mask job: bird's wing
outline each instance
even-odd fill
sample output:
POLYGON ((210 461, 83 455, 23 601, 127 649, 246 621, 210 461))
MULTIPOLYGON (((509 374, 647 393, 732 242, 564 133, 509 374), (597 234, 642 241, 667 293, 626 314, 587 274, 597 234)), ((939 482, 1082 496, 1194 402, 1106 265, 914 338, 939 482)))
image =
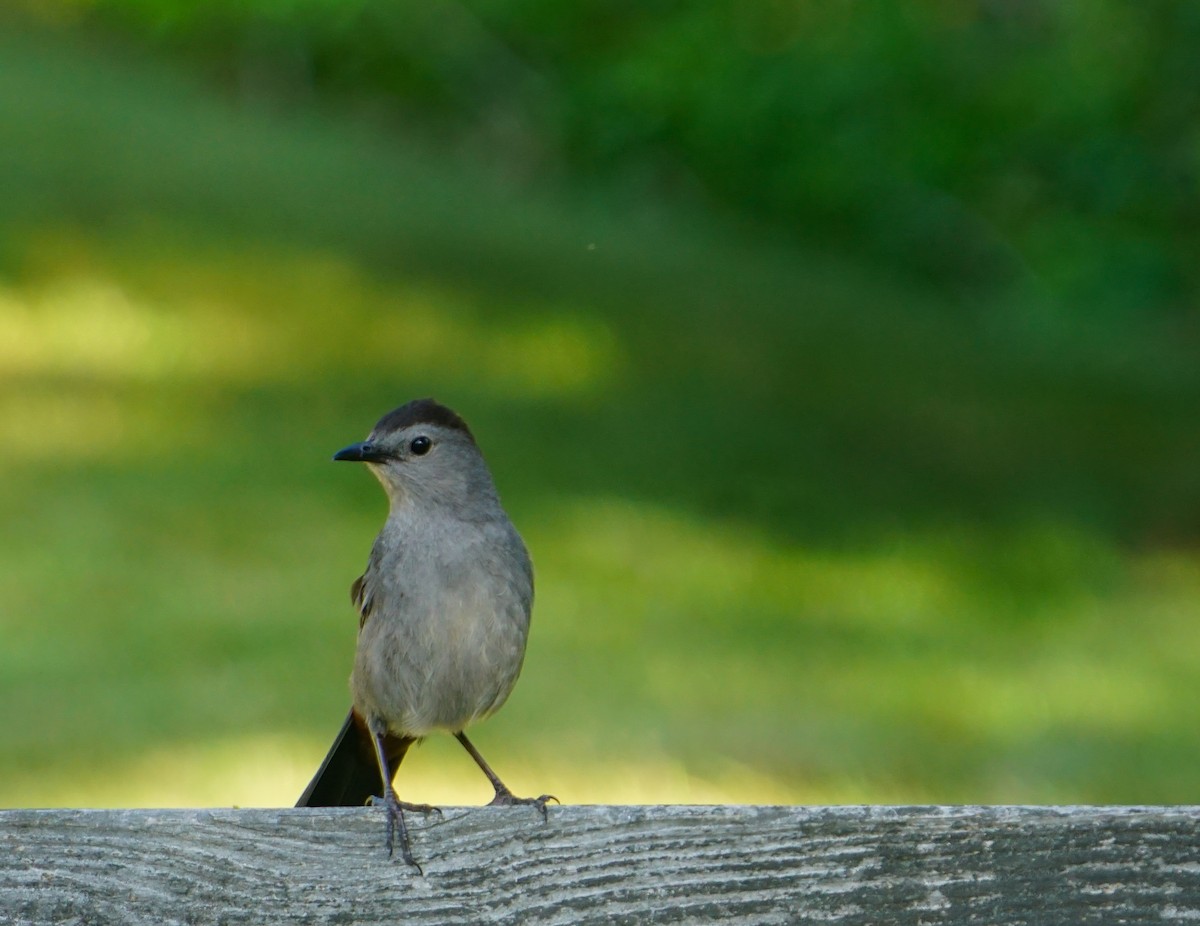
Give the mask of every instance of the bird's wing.
POLYGON ((359 614, 359 628, 361 629, 368 615, 368 611, 365 606, 367 597, 366 588, 366 575, 365 573, 354 581, 350 589, 350 595, 352 603, 359 614))
POLYGON ((374 601, 373 591, 371 585, 371 574, 369 569, 351 585, 351 599, 359 615, 359 630, 361 630, 372 612, 374 601))
POLYGON ((360 631, 371 613, 374 601, 373 587, 374 583, 374 577, 378 569, 379 554, 377 544, 372 549, 365 572, 353 582, 350 591, 351 601, 359 615, 359 627, 360 631))

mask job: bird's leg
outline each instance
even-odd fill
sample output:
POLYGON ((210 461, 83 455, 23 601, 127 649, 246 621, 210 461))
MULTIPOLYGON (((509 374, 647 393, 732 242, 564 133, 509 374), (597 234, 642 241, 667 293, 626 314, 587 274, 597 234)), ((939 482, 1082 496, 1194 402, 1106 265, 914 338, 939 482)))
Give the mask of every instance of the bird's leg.
POLYGON ((536 798, 524 798, 516 797, 500 779, 461 730, 454 734, 487 777, 494 788, 495 794, 488 806, 496 806, 533 805, 538 809, 544 820, 547 819, 547 802, 552 801, 558 802, 557 798, 552 795, 544 794, 536 798))
MULTIPOLYGON (((439 810, 429 805, 418 805, 399 801, 392 785, 393 772, 389 767, 384 744, 386 732, 382 725, 372 722, 369 727, 382 782, 384 787, 382 802, 387 814, 386 843, 389 857, 393 856, 397 831, 399 832, 401 853, 405 862, 415 868, 423 875, 423 870, 411 853, 409 834, 403 813, 405 809, 426 814, 439 810)), ((371 803, 377 803, 373 797, 371 803)))

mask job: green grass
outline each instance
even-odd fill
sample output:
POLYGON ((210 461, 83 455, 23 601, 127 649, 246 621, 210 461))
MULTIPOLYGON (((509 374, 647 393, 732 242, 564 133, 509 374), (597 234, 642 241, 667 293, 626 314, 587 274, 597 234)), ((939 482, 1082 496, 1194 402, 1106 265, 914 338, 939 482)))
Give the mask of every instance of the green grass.
MULTIPOLYGON (((0 572, 0 804, 290 803, 344 712, 355 622, 346 596, 383 514, 383 496, 364 472, 328 465, 329 455, 406 398, 433 393, 469 418, 537 564, 539 595, 526 671, 511 701, 476 741, 518 790, 552 790, 565 800, 1190 801, 1200 762, 1200 563, 1194 545, 1200 502, 1200 377, 1183 340, 1132 319, 1122 330, 1043 326, 1036 291, 995 306, 948 299, 834 255, 798 250, 713 215, 505 178, 479 152, 449 156, 348 113, 244 111, 167 66, 80 36, 11 31, 0 37, 0 515, 7 526, 0 572)), ((483 799, 485 788, 451 744, 427 743, 401 776, 415 800, 483 799)))

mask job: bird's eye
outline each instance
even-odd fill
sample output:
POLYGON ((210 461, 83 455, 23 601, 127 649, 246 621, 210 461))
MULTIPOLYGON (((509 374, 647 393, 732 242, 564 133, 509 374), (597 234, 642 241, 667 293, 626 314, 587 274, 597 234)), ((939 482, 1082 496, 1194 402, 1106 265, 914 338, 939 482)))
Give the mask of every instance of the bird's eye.
POLYGON ((417 436, 410 442, 410 451, 415 455, 420 456, 425 454, 432 448, 432 441, 427 436, 417 436))

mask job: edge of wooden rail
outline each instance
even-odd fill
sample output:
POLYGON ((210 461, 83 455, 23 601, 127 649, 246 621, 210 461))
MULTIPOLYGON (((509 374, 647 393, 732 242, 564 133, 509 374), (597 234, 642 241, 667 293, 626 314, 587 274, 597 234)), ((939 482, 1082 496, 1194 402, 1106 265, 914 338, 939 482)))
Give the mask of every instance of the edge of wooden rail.
POLYGON ((44 920, 243 923, 361 921, 542 923, 690 921, 773 923, 813 917, 834 922, 996 923, 1200 920, 1200 806, 600 806, 551 806, 545 822, 533 808, 447 807, 440 816, 408 815, 419 872, 385 853, 383 815, 378 808, 302 809, 0 810, 0 923, 44 920))

